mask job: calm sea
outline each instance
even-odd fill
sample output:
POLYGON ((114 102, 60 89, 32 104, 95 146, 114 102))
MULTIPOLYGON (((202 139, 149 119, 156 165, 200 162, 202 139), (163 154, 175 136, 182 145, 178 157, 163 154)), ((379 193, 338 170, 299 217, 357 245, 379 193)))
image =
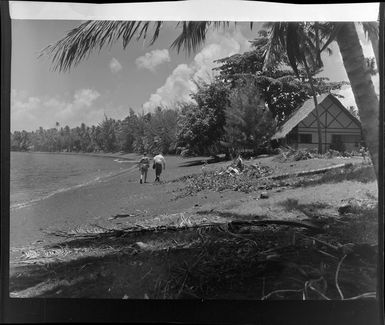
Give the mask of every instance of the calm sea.
POLYGON ((10 205, 11 209, 15 209, 26 206, 61 192, 102 181, 110 177, 134 168, 132 161, 107 157, 98 157, 85 155, 45 153, 37 153, 11 152, 10 169, 10 205))

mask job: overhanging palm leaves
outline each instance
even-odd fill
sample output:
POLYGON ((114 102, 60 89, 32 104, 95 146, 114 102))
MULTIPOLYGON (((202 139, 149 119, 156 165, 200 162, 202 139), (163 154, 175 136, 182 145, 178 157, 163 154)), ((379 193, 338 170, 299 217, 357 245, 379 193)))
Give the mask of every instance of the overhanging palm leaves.
MULTIPOLYGON (((179 53, 182 48, 189 54, 196 51, 205 41, 208 30, 211 26, 218 28, 222 27, 227 28, 231 24, 228 22, 222 22, 200 21, 185 21, 177 24, 177 27, 180 26, 182 27, 182 32, 175 40, 171 45, 172 48, 176 48, 179 53)), ((252 24, 250 27, 252 28, 252 24)))
MULTIPOLYGON (((82 60, 87 59, 92 52, 96 49, 100 50, 104 47, 110 46, 121 39, 124 50, 132 40, 147 39, 150 33, 150 28, 152 32, 149 45, 153 45, 159 36, 163 23, 162 21, 151 22, 149 21, 87 21, 70 31, 64 38, 53 44, 51 44, 42 50, 39 57, 48 56, 52 58, 52 64, 51 68, 55 71, 68 71, 73 67, 79 64, 82 60)), ((181 27, 182 30, 180 34, 171 45, 172 48, 176 48, 178 52, 183 49, 189 54, 196 51, 200 45, 204 43, 209 27, 219 28, 221 27, 225 28, 229 27, 230 22, 195 21, 193 22, 181 22, 177 23, 176 27, 181 27)))
POLYGON ((52 59, 52 66, 53 70, 63 71, 67 71, 78 64, 85 59, 97 48, 100 50, 106 46, 110 46, 119 40, 123 41, 121 42, 124 50, 134 37, 138 40, 147 38, 150 25, 153 25, 152 34, 150 45, 154 43, 158 37, 162 26, 162 21, 153 22, 143 21, 87 21, 71 31, 62 39, 55 43, 48 46, 41 51, 40 56, 50 56, 52 59))

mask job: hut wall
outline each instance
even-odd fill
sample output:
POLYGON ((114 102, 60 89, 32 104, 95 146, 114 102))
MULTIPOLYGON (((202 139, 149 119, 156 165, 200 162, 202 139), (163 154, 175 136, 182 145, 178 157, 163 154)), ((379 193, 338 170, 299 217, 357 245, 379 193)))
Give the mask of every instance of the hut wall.
MULTIPOLYGON (((349 151, 358 150, 360 145, 361 137, 361 127, 347 114, 350 114, 335 104, 330 98, 326 98, 319 106, 319 113, 321 128, 321 137, 323 149, 324 151, 328 150, 334 139, 338 137, 344 144, 346 150, 349 151)), ((318 149, 318 132, 315 111, 312 111, 306 118, 299 123, 297 128, 298 136, 298 148, 301 149, 305 148, 314 149, 318 149)))

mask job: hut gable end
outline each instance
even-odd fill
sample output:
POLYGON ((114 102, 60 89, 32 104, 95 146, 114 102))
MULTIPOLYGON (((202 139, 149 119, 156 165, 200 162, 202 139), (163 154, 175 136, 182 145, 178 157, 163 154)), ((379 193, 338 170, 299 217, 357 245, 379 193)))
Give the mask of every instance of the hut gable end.
MULTIPOLYGON (((338 99, 331 94, 318 96, 318 111, 320 123, 322 129, 360 129, 361 127, 360 121, 351 114, 341 103, 338 99)), ((317 124, 316 113, 314 107, 313 99, 309 99, 286 120, 278 129, 272 138, 273 139, 277 139, 284 138, 294 127, 298 127, 299 131, 303 131, 306 129, 313 130, 317 129, 317 124)))

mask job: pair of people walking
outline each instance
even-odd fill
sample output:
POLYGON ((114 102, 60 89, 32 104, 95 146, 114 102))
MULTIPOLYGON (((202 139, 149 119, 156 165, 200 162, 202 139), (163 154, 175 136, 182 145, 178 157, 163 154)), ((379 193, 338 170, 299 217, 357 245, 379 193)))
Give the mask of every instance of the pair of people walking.
MULTIPOLYGON (((160 182, 160 176, 162 172, 165 168, 165 159, 161 153, 160 153, 153 158, 153 169, 155 169, 155 182, 160 182)), ((140 180, 140 184, 148 182, 147 181, 147 177, 148 171, 150 164, 150 158, 148 157, 146 151, 141 159, 140 158, 139 164, 140 174, 141 172, 140 180)))

